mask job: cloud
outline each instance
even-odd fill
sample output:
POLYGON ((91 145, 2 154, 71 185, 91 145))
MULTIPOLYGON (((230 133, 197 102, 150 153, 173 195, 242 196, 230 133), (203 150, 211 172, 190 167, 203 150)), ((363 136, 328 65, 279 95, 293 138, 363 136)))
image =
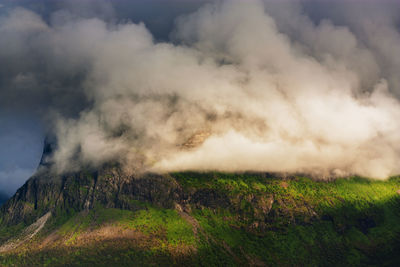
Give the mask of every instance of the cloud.
POLYGON ((400 145, 398 133, 400 129, 400 106, 397 97, 399 90, 397 73, 400 69, 398 47, 398 32, 395 15, 383 21, 379 20, 385 13, 377 14, 373 24, 361 18, 355 21, 340 19, 349 25, 335 23, 336 14, 318 21, 307 15, 301 3, 272 4, 259 1, 224 1, 205 5, 194 13, 179 17, 171 34, 172 42, 158 42, 143 23, 111 22, 106 19, 83 16, 64 16, 49 23, 33 12, 19 8, 11 11, 0 19, 0 35, 9 37, 0 43, 0 57, 9 65, 0 68, 2 99, 16 98, 21 107, 38 108, 48 128, 57 138, 58 147, 52 159, 58 172, 76 170, 84 166, 96 167, 111 161, 119 162, 132 171, 156 171, 160 172, 185 170, 255 171, 300 172, 323 176, 341 176, 353 174, 382 178, 399 173, 400 145), (203 139, 191 147, 184 144, 200 135, 203 139), (28 105, 21 99, 24 94, 31 96, 28 105), (383 31, 377 31, 378 25, 384 25, 383 31))

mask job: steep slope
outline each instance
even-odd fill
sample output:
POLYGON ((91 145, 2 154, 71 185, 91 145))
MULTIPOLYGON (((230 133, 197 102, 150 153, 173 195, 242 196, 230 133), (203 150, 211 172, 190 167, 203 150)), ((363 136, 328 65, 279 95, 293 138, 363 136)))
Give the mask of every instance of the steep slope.
POLYGON ((138 177, 125 174, 116 166, 108 166, 93 172, 82 172, 61 176, 53 176, 45 172, 39 173, 32 178, 1 208, 0 247, 0 266, 38 266, 42 265, 61 266, 85 266, 196 265, 219 266, 223 265, 268 266, 318 265, 331 266, 362 265, 393 266, 400 263, 400 197, 397 192, 400 187, 400 178, 393 178, 387 181, 372 181, 367 179, 353 178, 324 182, 295 176, 286 178, 265 174, 182 173, 163 175, 148 174, 138 177))

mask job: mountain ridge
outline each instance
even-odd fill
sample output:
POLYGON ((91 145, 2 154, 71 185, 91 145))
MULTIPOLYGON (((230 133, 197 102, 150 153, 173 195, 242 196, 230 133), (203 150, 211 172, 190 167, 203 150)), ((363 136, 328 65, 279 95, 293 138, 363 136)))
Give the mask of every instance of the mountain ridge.
POLYGON ((54 173, 47 159, 55 146, 46 140, 41 162, 37 171, 0 209, 0 266, 88 266, 172 266, 267 266, 320 265, 329 266, 386 265, 390 266, 400 264, 400 193, 400 177, 394 177, 384 182, 357 177, 352 177, 327 181, 310 179, 301 175, 258 173, 183 172, 163 174, 149 173, 136 174, 127 172, 118 164, 106 164, 101 167, 61 174, 54 173))

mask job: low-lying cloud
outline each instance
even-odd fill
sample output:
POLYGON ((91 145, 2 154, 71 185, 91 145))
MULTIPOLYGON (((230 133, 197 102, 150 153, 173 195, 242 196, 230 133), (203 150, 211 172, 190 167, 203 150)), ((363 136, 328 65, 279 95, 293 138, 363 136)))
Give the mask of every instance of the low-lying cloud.
POLYGON ((381 19, 386 13, 379 14, 369 20, 360 17, 346 20, 347 16, 343 10, 340 25, 335 24, 335 16, 317 21, 307 15, 301 3, 278 4, 259 1, 224 1, 206 5, 194 13, 177 18, 175 27, 171 33, 171 42, 157 42, 144 24, 107 22, 98 18, 81 18, 57 11, 48 23, 31 11, 19 7, 0 17, 0 59, 7 64, 0 68, 2 99, 20 98, 22 92, 32 98, 46 99, 48 105, 43 106, 43 101, 29 101, 31 108, 40 103, 39 114, 48 126, 48 130, 57 137, 57 148, 51 160, 58 172, 75 170, 83 166, 97 166, 112 161, 118 161, 130 170, 159 172, 189 170, 296 172, 325 176, 343 176, 353 174, 381 178, 400 173, 400 104, 397 97, 400 93, 400 49, 399 18, 395 14, 381 19), (187 142, 200 134, 203 138, 194 146, 186 146, 187 142))

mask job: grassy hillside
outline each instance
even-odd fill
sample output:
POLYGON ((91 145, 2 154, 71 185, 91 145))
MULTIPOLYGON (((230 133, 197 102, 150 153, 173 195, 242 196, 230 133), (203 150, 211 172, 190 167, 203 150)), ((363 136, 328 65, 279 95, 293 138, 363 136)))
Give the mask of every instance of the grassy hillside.
MULTIPOLYGON (((398 266, 400 262, 400 196, 397 192, 400 188, 400 178, 394 178, 384 181, 376 181, 355 177, 327 182, 317 181, 302 177, 276 178, 261 174, 183 173, 173 173, 168 178, 176 182, 183 192, 179 202, 175 203, 175 208, 164 208, 149 201, 126 200, 132 202, 128 209, 107 207, 98 203, 88 210, 79 211, 67 210, 53 211, 53 215, 42 230, 36 236, 17 247, 0 253, 0 266, 133 266, 154 265, 167 266, 171 265, 192 266, 267 266, 271 265, 288 266, 398 266)), ((0 230, 0 236, 15 236, 24 225, 3 226, 0 230)))

